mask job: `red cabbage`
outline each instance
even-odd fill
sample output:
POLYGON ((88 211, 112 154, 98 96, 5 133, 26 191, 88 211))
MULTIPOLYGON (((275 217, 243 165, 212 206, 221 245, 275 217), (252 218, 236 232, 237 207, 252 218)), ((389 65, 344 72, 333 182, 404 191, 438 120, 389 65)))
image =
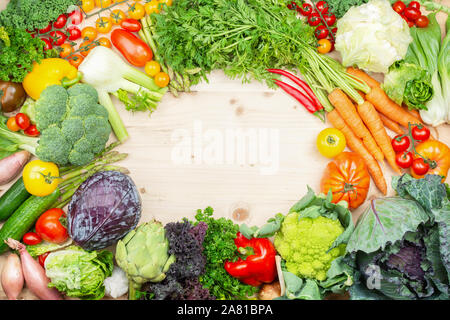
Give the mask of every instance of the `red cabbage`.
POLYGON ((134 183, 130 177, 120 172, 114 171, 104 171, 93 175, 80 186, 73 196, 68 208, 67 220, 69 234, 76 244, 86 250, 97 250, 105 248, 113 244, 122 238, 131 230, 135 228, 141 217, 142 206, 140 196, 134 183))

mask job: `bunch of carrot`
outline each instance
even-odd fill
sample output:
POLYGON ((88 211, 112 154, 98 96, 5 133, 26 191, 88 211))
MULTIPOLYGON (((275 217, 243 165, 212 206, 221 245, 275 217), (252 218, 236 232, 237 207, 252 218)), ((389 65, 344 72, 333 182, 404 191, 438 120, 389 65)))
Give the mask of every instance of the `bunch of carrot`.
POLYGON ((387 185, 382 171, 379 165, 378 161, 382 161, 386 158, 389 164, 396 173, 401 174, 401 170, 398 166, 395 159, 396 154, 392 147, 391 140, 385 128, 386 127, 399 134, 404 133, 400 126, 408 128, 408 124, 423 124, 421 120, 391 100, 381 88, 379 83, 360 69, 348 68, 347 73, 359 80, 366 83, 371 89, 367 94, 361 94, 364 100, 362 104, 355 105, 353 101, 341 90, 337 88, 329 93, 328 98, 335 109, 328 113, 327 117, 331 124, 342 132, 346 138, 348 147, 359 154, 364 160, 377 188, 385 195, 387 194, 387 185))

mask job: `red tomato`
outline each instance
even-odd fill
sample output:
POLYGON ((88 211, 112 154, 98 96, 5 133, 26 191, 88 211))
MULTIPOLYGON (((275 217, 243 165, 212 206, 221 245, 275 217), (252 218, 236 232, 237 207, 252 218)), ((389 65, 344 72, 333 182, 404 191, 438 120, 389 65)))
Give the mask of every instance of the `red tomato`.
POLYGON ((62 14, 60 15, 59 15, 53 24, 54 27, 58 29, 60 29, 64 27, 66 25, 67 21, 67 16, 66 14, 62 14))
POLYGON ((53 40, 52 44, 58 46, 59 46, 65 42, 67 38, 67 35, 61 31, 59 30, 55 31, 52 31, 50 34, 50 35, 53 39, 53 40))
POLYGON ((408 136, 398 135, 394 137, 391 142, 393 148, 395 152, 401 152, 405 151, 410 147, 411 143, 411 142, 408 136))
POLYGON ((415 125, 412 127, 412 131, 411 131, 413 139, 422 142, 428 140, 430 136, 430 130, 426 127, 422 125, 415 125))
POLYGON ((321 20, 319 14, 315 12, 312 12, 308 17, 308 22, 310 26, 316 26, 320 24, 321 20))
POLYGON ((408 27, 410 28, 414 27, 415 24, 414 21, 408 20, 407 23, 408 23, 408 27))
POLYGON ((317 2, 316 6, 317 10, 323 14, 327 13, 329 9, 329 7, 326 1, 320 1, 318 2, 317 2))
POLYGON ((50 40, 46 38, 39 38, 45 43, 44 50, 44 51, 51 50, 53 48, 51 40, 50 40))
POLYGON ((334 24, 336 21, 336 17, 332 12, 331 14, 327 15, 329 14, 323 16, 324 19, 326 24, 329 26, 335 25, 334 24))
POLYGON ((48 26, 42 29, 39 29, 38 32, 40 34, 48 33, 51 29, 52 28, 52 24, 50 21, 48 25, 46 25, 48 26))
POLYGON ((25 130, 30 126, 30 120, 28 116, 26 114, 22 113, 17 113, 15 117, 17 125, 18 125, 20 129, 25 130))
POLYGON ((69 21, 70 21, 72 25, 76 25, 80 24, 83 20, 83 15, 80 10, 73 10, 69 15, 69 21))
POLYGON ((413 154, 410 152, 398 152, 396 156, 396 164, 402 168, 408 168, 412 165, 413 161, 413 154))
POLYGON ((420 10, 415 8, 409 7, 404 10, 404 16, 410 20, 414 21, 420 17, 421 15, 421 14, 420 10))
POLYGON ((421 158, 417 158, 413 160, 412 165, 412 169, 416 175, 421 175, 419 176, 425 175, 428 171, 430 167, 428 163, 423 160, 425 159, 421 158))
POLYGON ((120 24, 121 27, 128 31, 133 32, 137 32, 141 30, 141 25, 139 21, 134 19, 128 18, 123 20, 122 21, 120 24))
POLYGON ((401 12, 402 14, 406 7, 406 6, 402 1, 398 1, 394 3, 392 7, 394 11, 395 11, 400 14, 401 12))
POLYGON ((23 242, 28 245, 34 245, 38 244, 42 242, 42 239, 37 233, 33 232, 27 232, 23 237, 23 242))
POLYGON ((66 216, 63 210, 58 208, 54 208, 47 211, 40 216, 37 221, 35 226, 36 232, 43 239, 49 242, 56 243, 62 243, 66 241, 68 237, 67 229, 64 227, 60 221, 60 218, 66 216))
POLYGON ((298 8, 299 11, 302 15, 307 17, 312 13, 313 9, 311 5, 306 3, 303 3, 301 7, 298 8))
POLYGON ((74 26, 69 26, 66 30, 69 34, 69 35, 68 39, 72 41, 76 40, 80 38, 81 38, 81 31, 78 27, 74 26))
POLYGON ((47 257, 50 253, 51 252, 47 252, 43 254, 38 257, 39 264, 43 267, 45 267, 45 261, 47 257))
POLYGON ((24 133, 29 136, 35 137, 40 135, 40 133, 37 129, 36 125, 32 124, 28 127, 28 128, 24 130, 24 133))
POLYGON ((420 3, 416 1, 411 1, 409 5, 407 6, 410 8, 414 8, 420 10, 420 3))
POLYGON ((329 34, 329 32, 327 28, 323 25, 319 25, 316 29, 315 31, 315 35, 317 39, 325 39, 329 34))
POLYGON ((427 18, 428 17, 423 15, 421 16, 420 17, 416 19, 415 23, 417 27, 421 28, 425 28, 427 27, 429 23, 429 19, 427 18))

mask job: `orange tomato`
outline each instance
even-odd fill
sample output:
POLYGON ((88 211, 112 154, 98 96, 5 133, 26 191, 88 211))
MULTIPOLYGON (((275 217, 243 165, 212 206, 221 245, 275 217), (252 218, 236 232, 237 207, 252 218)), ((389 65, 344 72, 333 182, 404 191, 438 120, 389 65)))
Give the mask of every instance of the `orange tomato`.
POLYGON ((126 17, 125 13, 121 10, 119 9, 115 9, 110 13, 110 17, 113 24, 120 25, 120 24, 126 17))
POLYGON ((81 7, 85 13, 87 13, 91 11, 95 8, 95 4, 94 0, 82 0, 82 4, 81 7))
POLYGON ((148 61, 145 66, 145 71, 149 76, 153 77, 160 72, 160 64, 157 62, 153 60, 152 61, 148 61))
POLYGON ((318 45, 317 49, 319 53, 324 54, 325 54, 331 51, 332 45, 331 41, 327 39, 321 39, 318 41, 318 45))
POLYGON ((11 117, 7 120, 7 128, 12 131, 16 132, 20 130, 20 128, 17 123, 16 120, 15 116, 11 117))
POLYGON ((151 1, 146 3, 145 6, 145 11, 147 14, 158 13, 160 12, 159 8, 160 4, 157 0, 151 0, 151 1))
POLYGON ((73 48, 69 43, 65 43, 60 46, 61 50, 62 49, 59 54, 61 58, 64 58, 68 56, 73 53, 73 48))
MULTIPOLYGON (((415 148, 417 153, 423 156, 425 159, 430 161, 430 168, 427 174, 433 174, 443 176, 443 182, 446 179, 448 171, 450 167, 450 151, 449 147, 445 144, 439 141, 435 140, 428 140, 418 144, 415 148)), ((411 174, 414 178, 419 179, 423 178, 425 175, 418 175, 411 169, 411 174)), ((415 154, 414 159, 419 158, 419 155, 415 154)))
POLYGON ((129 8, 127 12, 129 17, 133 19, 139 20, 143 18, 145 14, 145 10, 144 5, 138 2, 135 2, 131 5, 129 5, 129 8))
POLYGON ((167 86, 168 85, 170 80, 169 75, 163 72, 158 72, 154 77, 155 84, 160 87, 162 88, 167 86))
POLYGON ((96 40, 99 42, 99 45, 109 48, 111 48, 111 43, 109 39, 105 37, 100 37, 100 38, 96 40))
POLYGON ((93 41, 91 41, 87 40, 80 44, 79 50, 81 55, 85 57, 86 57, 93 48, 97 46, 97 44, 93 41))
POLYGON ((95 0, 95 3, 97 7, 104 8, 108 7, 114 2, 111 0, 95 0))
POLYGON ((335 203, 344 200, 349 204, 349 208, 355 209, 359 207, 366 199, 370 184, 370 177, 365 162, 357 153, 351 152, 343 152, 335 157, 332 161, 328 163, 321 180, 321 193, 328 194, 330 188, 333 195, 332 203, 335 203))
POLYGON ((85 41, 89 40, 90 41, 94 41, 97 36, 97 31, 94 27, 90 26, 83 28, 81 32, 82 38, 85 41))
POLYGON ((112 25, 112 19, 108 17, 101 17, 96 20, 96 28, 99 33, 108 33, 111 31, 112 25))
POLYGON ((79 54, 73 54, 69 60, 69 63, 75 67, 78 68, 78 67, 82 62, 84 58, 79 54))
POLYGON ((167 6, 171 6, 173 1, 171 0, 159 0, 159 3, 164 4, 164 2, 167 6))

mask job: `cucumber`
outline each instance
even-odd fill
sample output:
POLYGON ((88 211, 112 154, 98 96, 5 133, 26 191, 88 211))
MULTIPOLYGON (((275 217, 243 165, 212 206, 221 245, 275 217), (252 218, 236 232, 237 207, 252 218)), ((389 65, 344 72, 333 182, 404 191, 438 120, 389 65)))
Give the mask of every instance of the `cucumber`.
POLYGON ((22 177, 16 181, 0 198, 0 221, 8 219, 21 204, 27 199, 31 196, 26 189, 24 185, 23 179, 22 177))
POLYGON ((23 236, 34 224, 41 214, 42 214, 56 202, 60 195, 60 190, 56 189, 53 193, 47 196, 43 197, 31 196, 24 202, 20 206, 4 224, 0 230, 0 254, 1 254, 7 251, 9 247, 4 241, 10 238, 20 241, 23 236))

